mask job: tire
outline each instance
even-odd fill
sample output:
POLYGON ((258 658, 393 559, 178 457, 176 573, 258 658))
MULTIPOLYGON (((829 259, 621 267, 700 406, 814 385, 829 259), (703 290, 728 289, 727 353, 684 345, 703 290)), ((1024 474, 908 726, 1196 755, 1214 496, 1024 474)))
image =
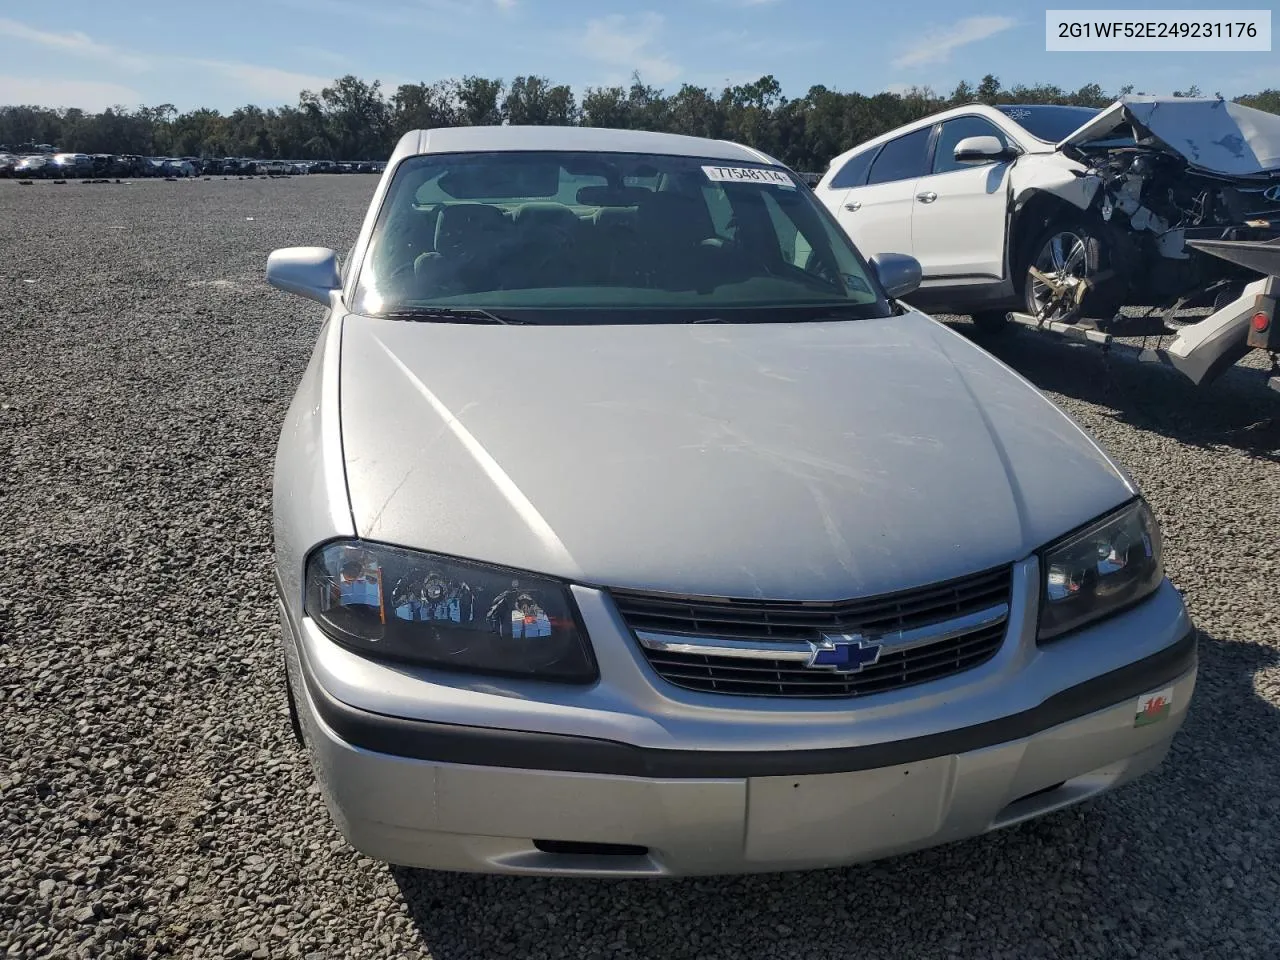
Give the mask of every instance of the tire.
MULTIPOLYGON (((1050 224, 1032 240, 1022 258, 1022 294, 1026 311, 1033 316, 1039 316, 1048 290, 1029 273, 1033 267, 1048 275, 1058 274, 1065 267, 1069 275, 1082 279, 1094 278, 1111 267, 1112 257, 1109 243, 1101 226, 1081 218, 1059 220, 1050 224)), ((1053 313, 1047 318, 1073 324, 1082 318, 1111 319, 1122 305, 1118 282, 1112 279, 1087 293, 1079 306, 1053 313)))
POLYGON ((989 310, 971 314, 971 320, 974 327, 981 333, 985 335, 995 335, 1007 331, 1009 327, 1008 311, 989 310))

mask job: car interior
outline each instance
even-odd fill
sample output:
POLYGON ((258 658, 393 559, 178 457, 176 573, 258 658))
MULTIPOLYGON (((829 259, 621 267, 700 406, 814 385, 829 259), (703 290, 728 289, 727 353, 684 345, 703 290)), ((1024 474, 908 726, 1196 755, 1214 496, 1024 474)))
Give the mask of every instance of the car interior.
POLYGON ((510 205, 464 201, 416 206, 398 223, 400 237, 384 247, 383 274, 402 295, 445 296, 509 289, 598 286, 682 289, 710 288, 747 279, 772 260, 778 270, 785 266, 774 232, 737 235, 736 223, 725 237, 716 231, 706 204, 698 196, 643 190, 636 203, 623 206, 593 205, 586 186, 573 206, 553 200, 534 200, 510 205))
POLYGON ((607 287, 708 293, 717 288, 763 277, 796 283, 819 295, 848 296, 828 253, 814 252, 808 237, 820 232, 814 212, 793 210, 799 198, 776 198, 760 186, 699 184, 693 176, 662 176, 650 187, 617 183, 592 183, 566 191, 564 183, 536 198, 479 198, 424 198, 421 189, 412 203, 389 201, 371 263, 381 297, 390 301, 432 300, 502 290, 607 287), (792 217, 804 221, 804 213, 816 219, 802 231, 792 217))

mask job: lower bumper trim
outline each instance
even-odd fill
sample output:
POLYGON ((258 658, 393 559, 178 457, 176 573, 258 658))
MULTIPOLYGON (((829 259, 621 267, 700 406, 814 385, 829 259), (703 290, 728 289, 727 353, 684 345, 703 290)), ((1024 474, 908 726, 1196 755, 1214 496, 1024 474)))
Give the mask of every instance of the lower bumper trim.
POLYGON ((1025 738, 1146 693, 1187 674, 1197 665, 1197 633, 1192 629, 1180 641, 1149 657, 1060 692, 1032 709, 979 724, 906 740, 849 747, 797 750, 745 751, 678 750, 640 747, 615 741, 586 737, 449 724, 387 716, 362 710, 337 700, 318 684, 304 656, 300 660, 308 692, 319 716, 337 736, 352 746, 380 754, 443 763, 658 779, 707 779, 813 775, 878 769, 977 750, 1025 738))

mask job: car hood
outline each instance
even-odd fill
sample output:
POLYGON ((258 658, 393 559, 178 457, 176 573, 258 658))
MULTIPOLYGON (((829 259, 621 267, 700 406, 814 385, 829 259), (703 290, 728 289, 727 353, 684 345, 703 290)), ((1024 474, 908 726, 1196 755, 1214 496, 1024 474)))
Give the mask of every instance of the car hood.
POLYGON ((1058 144, 1059 149, 1105 140, 1124 124, 1132 125, 1141 138, 1152 138, 1195 168, 1226 176, 1255 176, 1280 172, 1280 116, 1233 102, 1215 99, 1160 97, 1132 95, 1118 100, 1058 144))
POLYGON ((701 595, 823 600, 854 598, 934 582, 1010 562, 1128 499, 1135 491, 1125 475, 1069 418, 999 361, 920 313, 854 322, 710 325, 500 326, 345 318, 341 360, 341 425, 353 519, 361 537, 603 585, 701 595))

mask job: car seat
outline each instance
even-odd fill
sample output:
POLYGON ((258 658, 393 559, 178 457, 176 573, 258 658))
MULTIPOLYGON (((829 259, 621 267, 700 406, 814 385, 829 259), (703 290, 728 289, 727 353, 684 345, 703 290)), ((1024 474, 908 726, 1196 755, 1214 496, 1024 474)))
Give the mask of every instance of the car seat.
POLYGON ((502 259, 510 240, 512 222, 499 208, 484 204, 468 202, 443 206, 437 219, 433 250, 418 256, 413 267, 419 290, 424 295, 446 295, 498 289, 502 286, 497 266, 502 259))

